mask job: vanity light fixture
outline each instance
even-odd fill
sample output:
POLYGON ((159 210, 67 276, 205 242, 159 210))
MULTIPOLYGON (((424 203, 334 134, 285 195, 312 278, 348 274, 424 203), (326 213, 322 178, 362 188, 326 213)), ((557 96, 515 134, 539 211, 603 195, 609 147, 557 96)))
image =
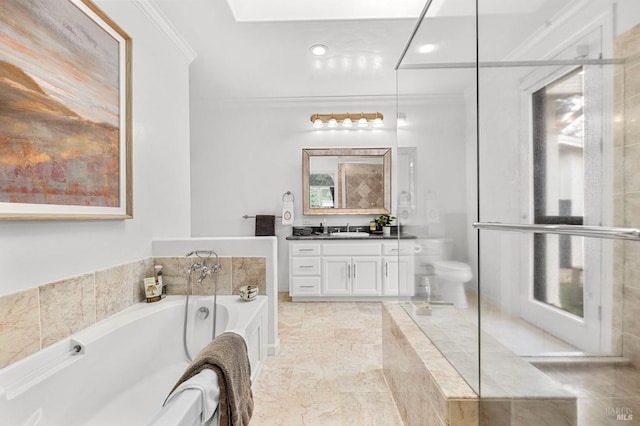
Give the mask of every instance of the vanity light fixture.
POLYGON ((377 128, 383 126, 383 122, 384 116, 378 112, 373 113, 363 113, 317 114, 313 114, 310 118, 314 128, 318 129, 323 128, 336 128, 340 123, 345 129, 354 128, 354 122, 357 122, 357 128, 377 128))

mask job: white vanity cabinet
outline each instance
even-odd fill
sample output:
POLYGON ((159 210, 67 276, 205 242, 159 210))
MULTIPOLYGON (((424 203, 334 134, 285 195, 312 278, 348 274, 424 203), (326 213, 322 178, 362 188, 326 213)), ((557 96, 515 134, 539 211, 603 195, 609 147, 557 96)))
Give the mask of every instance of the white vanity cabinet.
POLYGON ((410 278, 410 259, 399 258, 392 249, 396 247, 397 254, 397 242, 369 241, 347 241, 343 240, 329 241, 324 240, 298 241, 293 240, 289 242, 290 295, 295 299, 329 299, 352 298, 406 295, 404 289, 408 287, 405 282, 410 278))

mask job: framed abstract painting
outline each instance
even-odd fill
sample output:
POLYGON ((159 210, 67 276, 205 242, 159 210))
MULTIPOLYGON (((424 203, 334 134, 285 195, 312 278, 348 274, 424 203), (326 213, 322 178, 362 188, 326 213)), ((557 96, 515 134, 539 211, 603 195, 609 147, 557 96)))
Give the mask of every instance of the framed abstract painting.
POLYGON ((131 38, 90 0, 1 0, 0 5, 0 219, 10 220, 89 219, 124 219, 133 217, 132 190, 131 45, 131 38))

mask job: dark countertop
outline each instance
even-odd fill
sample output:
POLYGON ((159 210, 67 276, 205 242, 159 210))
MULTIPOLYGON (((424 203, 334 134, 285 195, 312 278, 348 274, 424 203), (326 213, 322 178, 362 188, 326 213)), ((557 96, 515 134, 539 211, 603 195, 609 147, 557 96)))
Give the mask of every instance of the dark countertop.
MULTIPOLYGON (((356 237, 346 237, 340 236, 340 233, 334 233, 329 235, 323 234, 316 234, 305 236, 298 236, 290 235, 286 237, 286 240, 296 241, 301 240, 355 240, 359 241, 366 240, 398 240, 398 235, 394 234, 389 236, 384 236, 381 234, 369 234, 368 236, 356 237)), ((407 234, 402 234, 399 238, 402 239, 416 239, 418 236, 407 234)))

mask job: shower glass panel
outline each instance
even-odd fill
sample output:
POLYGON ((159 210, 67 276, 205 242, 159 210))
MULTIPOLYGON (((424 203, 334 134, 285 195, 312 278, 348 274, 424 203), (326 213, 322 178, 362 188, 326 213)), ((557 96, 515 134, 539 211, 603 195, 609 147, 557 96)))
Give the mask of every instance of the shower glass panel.
POLYGON ((397 218, 404 232, 418 237, 414 240, 400 240, 400 253, 413 257, 409 294, 413 302, 406 305, 406 309, 473 389, 479 391, 478 329, 475 231, 470 225, 476 220, 475 205, 475 161, 476 133, 475 110, 476 87, 475 50, 475 0, 457 1, 458 13, 451 14, 446 3, 428 10, 406 51, 397 74, 398 107, 397 200, 397 218), (431 315, 414 315, 427 301, 430 307, 431 315), (444 276, 448 272, 459 280, 451 280, 444 276), (437 265, 451 266, 448 270, 439 269, 437 265))
POLYGON ((431 0, 397 67, 398 129, 398 219, 405 232, 417 235, 417 241, 400 240, 401 251, 413 254, 414 288, 408 294, 416 303, 430 301, 431 315, 415 315, 409 303, 406 308, 414 320, 481 398, 479 424, 550 425, 589 425, 614 424, 640 416, 640 241, 618 238, 622 228, 640 228, 640 74, 640 3, 635 1, 591 0, 555 1, 431 0), (472 278, 463 282, 464 304, 460 302, 441 260, 469 266, 472 278), (498 421, 499 412, 508 414, 498 421))

